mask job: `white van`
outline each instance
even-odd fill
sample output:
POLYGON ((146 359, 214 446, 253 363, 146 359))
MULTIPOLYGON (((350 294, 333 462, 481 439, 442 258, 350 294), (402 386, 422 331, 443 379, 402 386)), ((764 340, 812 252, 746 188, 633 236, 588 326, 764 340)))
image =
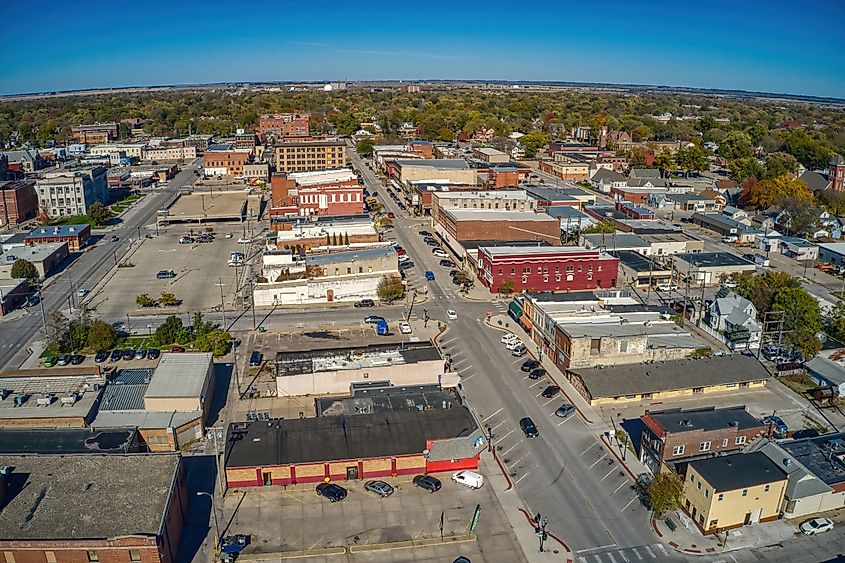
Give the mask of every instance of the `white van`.
POLYGON ((478 489, 482 487, 484 483, 484 479, 483 476, 475 472, 464 470, 465 471, 460 471, 452 475, 453 482, 461 484, 473 489, 478 489))

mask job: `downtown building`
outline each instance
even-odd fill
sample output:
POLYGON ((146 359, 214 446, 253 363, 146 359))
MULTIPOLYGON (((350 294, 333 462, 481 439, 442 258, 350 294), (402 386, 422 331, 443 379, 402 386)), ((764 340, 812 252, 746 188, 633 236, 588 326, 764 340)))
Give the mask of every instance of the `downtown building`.
POLYGON ((36 180, 36 189, 40 211, 47 214, 52 218, 86 214, 93 203, 98 202, 105 204, 109 202, 107 171, 105 167, 97 166, 95 167, 71 170, 61 170, 46 172, 43 177, 36 180))

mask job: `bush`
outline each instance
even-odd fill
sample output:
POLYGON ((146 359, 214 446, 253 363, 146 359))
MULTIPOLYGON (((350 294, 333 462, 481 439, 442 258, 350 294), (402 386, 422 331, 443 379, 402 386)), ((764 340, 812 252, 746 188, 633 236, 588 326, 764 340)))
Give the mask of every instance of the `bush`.
POLYGON ((157 302, 148 295, 149 294, 144 293, 137 296, 136 299, 136 303, 141 307, 152 307, 157 306, 157 302))
POLYGON ((400 298, 404 295, 404 287, 401 278, 396 275, 385 275, 380 280, 377 287, 377 294, 380 300, 390 302, 400 298))
POLYGON ((33 263, 25 259, 20 258, 15 261, 12 266, 11 273, 11 278, 24 278, 30 281, 36 280, 39 276, 36 268, 33 263))
POLYGON ((88 346, 96 350, 109 349, 114 346, 117 338, 117 334, 113 326, 103 321, 97 320, 92 323, 88 329, 87 340, 88 346))

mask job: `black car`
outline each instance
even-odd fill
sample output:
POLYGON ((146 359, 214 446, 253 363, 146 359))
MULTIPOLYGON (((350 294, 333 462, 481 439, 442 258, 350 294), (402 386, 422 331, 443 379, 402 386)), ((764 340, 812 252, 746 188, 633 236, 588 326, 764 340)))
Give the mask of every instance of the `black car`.
POLYGON ((535 369, 534 369, 530 372, 528 377, 533 380, 536 380, 541 378, 545 376, 546 374, 546 370, 542 368, 537 368, 535 369))
POLYGON ((440 259, 439 265, 445 267, 453 267, 456 265, 450 260, 446 259, 442 259, 441 261, 440 259))
POLYGON ((70 359, 71 366, 72 365, 81 365, 86 357, 83 355, 72 355, 70 359))
POLYGON ((109 352, 106 350, 99 350, 96 354, 94 360, 97 363, 101 363, 105 361, 109 358, 109 352))
POLYGON ((407 261, 399 264, 399 268, 403 270, 411 268, 415 265, 413 261, 407 261))
POLYGON ((426 244, 431 247, 437 247, 440 245, 434 240, 428 240, 430 241, 426 241, 426 244))
POLYGON ((433 493, 441 489, 442 485, 439 479, 429 475, 419 475, 413 478, 413 483, 414 485, 430 492, 433 493))
POLYGON ((553 385, 543 390, 542 397, 547 398, 552 398, 557 395, 560 391, 560 387, 553 385))
POLYGON ((520 368, 524 372, 530 372, 534 370, 539 367, 540 367, 541 363, 536 360, 531 359, 524 361, 520 368))
POLYGON ((525 417, 519 420, 520 427, 526 436, 526 437, 530 438, 539 437, 539 432, 536 426, 530 417, 525 417))
POLYGON ((160 354, 160 350, 155 348, 152 348, 147 350, 147 359, 154 360, 158 358, 160 354))
POLYGON ((328 499, 331 503, 341 501, 347 497, 347 491, 342 487, 333 483, 319 483, 316 488, 316 492, 318 496, 322 496, 328 499))
POLYGON ((375 197, 374 198, 379 196, 378 192, 372 192, 371 197, 375 197))
POLYGON ((118 349, 116 349, 111 352, 110 357, 110 361, 115 362, 121 359, 122 357, 122 350, 118 349))
POLYGON ((453 269, 449 271, 449 276, 453 278, 460 273, 458 270, 453 269))
POLYGON ((122 356, 121 356, 123 360, 131 360, 135 358, 136 351, 134 349, 128 348, 122 351, 122 356))
POLYGON ((431 233, 425 230, 422 230, 418 231, 419 235, 427 237, 431 237, 432 235, 431 233))
POLYGON ((250 366, 255 367, 260 366, 262 362, 263 358, 262 354, 257 351, 253 351, 250 357, 250 366))
POLYGON ((375 305, 374 301, 371 299, 363 299, 354 303, 354 307, 358 308, 365 307, 374 307, 375 305))

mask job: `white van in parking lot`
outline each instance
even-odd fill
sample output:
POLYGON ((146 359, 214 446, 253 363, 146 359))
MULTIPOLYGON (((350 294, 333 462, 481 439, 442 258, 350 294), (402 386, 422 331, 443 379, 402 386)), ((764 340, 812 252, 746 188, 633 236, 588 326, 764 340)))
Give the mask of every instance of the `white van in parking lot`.
POLYGON ((476 472, 464 470, 465 471, 460 471, 452 475, 453 482, 461 484, 473 489, 478 489, 482 487, 484 483, 484 479, 483 476, 476 472))

